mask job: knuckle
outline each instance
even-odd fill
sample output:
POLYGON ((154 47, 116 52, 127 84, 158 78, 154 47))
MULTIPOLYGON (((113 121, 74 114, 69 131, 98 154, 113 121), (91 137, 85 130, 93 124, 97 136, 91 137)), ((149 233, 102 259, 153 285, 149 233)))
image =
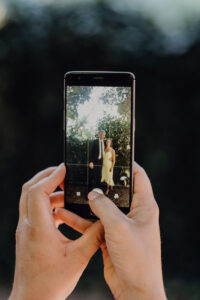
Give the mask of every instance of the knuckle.
POLYGON ((149 210, 150 214, 152 217, 157 219, 158 217, 159 219, 159 208, 157 202, 154 200, 152 203, 152 204, 149 210))
MULTIPOLYGON (((44 239, 41 228, 35 227, 37 226, 32 226, 27 219, 18 223, 18 225, 15 232, 15 237, 16 245, 19 245, 26 244, 28 248, 30 245, 29 243, 32 242, 42 243, 41 242, 43 239, 45 243, 48 242, 44 239)), ((49 235, 48 238, 49 240, 49 235)), ((34 244, 30 244, 32 245, 34 244)))
POLYGON ((29 187, 28 194, 30 197, 34 196, 38 193, 39 189, 40 188, 36 185, 31 185, 33 186, 29 187))
POLYGON ((57 168, 55 166, 51 166, 46 169, 47 172, 51 172, 55 170, 57 168))
POLYGON ((147 175, 147 174, 145 170, 142 166, 138 166, 138 168, 141 174, 145 175, 146 177, 147 175))
POLYGON ((30 187, 30 186, 29 182, 27 182, 23 184, 22 187, 22 192, 28 192, 28 191, 30 187))
POLYGON ((146 174, 146 173, 145 169, 141 166, 139 168, 142 173, 146 174))

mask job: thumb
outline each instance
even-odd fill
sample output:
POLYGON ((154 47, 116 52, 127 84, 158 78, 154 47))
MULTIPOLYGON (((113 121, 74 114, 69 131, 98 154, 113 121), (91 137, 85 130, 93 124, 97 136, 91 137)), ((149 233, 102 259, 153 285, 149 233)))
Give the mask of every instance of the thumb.
POLYGON ((120 221, 125 219, 126 217, 111 200, 104 195, 101 194, 95 191, 91 191, 88 195, 89 203, 91 209, 94 213, 100 219, 102 224, 103 224, 105 229, 109 226, 113 226, 120 221))

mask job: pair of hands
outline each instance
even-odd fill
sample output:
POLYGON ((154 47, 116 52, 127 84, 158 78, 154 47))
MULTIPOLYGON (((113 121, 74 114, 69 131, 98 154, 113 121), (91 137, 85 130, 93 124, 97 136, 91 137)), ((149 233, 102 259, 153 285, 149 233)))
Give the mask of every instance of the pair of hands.
POLYGON ((30 300, 34 299, 63 300, 72 292, 92 256, 101 247, 104 265, 104 277, 113 294, 115 299, 125 300, 134 299, 140 300, 145 299, 161 300, 166 299, 163 284, 161 262, 161 256, 160 237, 158 217, 158 208, 154 198, 150 182, 144 170, 135 163, 134 168, 134 191, 131 209, 128 215, 124 215, 108 198, 96 192, 90 192, 88 196, 91 209, 101 219, 93 224, 89 221, 81 218, 73 213, 62 208, 64 204, 64 197, 63 192, 54 192, 58 185, 62 188, 65 175, 65 168, 63 164, 59 166, 46 169, 35 176, 23 186, 20 201, 20 215, 16 233, 16 262, 14 282, 12 291, 9 300, 30 300), (62 235, 58 228, 61 223, 65 223, 83 234, 79 239, 73 241, 62 235))

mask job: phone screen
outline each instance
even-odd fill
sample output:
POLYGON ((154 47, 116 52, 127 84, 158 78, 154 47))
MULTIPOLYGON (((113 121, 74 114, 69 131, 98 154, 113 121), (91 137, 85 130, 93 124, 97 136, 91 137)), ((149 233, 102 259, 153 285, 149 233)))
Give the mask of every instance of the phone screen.
POLYGON ((128 208, 130 207, 132 179, 132 147, 133 143, 132 122, 132 95, 133 91, 131 86, 110 86, 66 85, 65 91, 66 95, 65 108, 65 141, 66 145, 65 150, 65 161, 67 172, 65 184, 65 197, 68 204, 88 205, 88 200, 87 195, 91 190, 96 189, 108 197, 119 207, 128 208))

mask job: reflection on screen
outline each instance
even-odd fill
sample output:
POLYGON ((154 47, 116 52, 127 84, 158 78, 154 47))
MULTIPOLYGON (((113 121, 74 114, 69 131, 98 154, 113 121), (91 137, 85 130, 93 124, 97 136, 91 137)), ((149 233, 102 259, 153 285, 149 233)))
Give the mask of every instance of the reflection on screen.
POLYGON ((131 150, 130 135, 131 137, 131 88, 127 87, 67 86, 66 95, 66 154, 67 176, 67 201, 73 203, 87 204, 87 194, 91 189, 98 188, 120 207, 129 207, 130 183, 130 172, 131 150))

